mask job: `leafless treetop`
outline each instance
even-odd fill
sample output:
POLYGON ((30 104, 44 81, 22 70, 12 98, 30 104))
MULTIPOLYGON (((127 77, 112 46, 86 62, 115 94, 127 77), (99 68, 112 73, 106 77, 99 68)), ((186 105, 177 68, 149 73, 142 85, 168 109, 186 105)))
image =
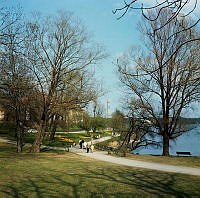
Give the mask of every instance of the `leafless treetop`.
MULTIPOLYGON (((131 10, 140 10, 142 13, 143 17, 144 17, 148 20, 152 21, 156 21, 159 17, 162 10, 166 8, 168 8, 172 10, 172 14, 169 18, 162 26, 158 27, 158 29, 162 28, 178 16, 185 17, 189 16, 190 15, 194 12, 197 7, 197 0, 194 0, 194 3, 193 3, 191 8, 186 11, 183 12, 183 10, 190 2, 191 4, 191 0, 166 0, 156 1, 154 5, 150 6, 149 6, 144 3, 140 2, 137 0, 128 1, 124 0, 124 4, 121 8, 117 8, 114 10, 113 11, 114 14, 119 14, 119 17, 116 19, 120 19, 123 17, 131 10), (154 9, 158 9, 159 10, 158 14, 154 18, 148 17, 147 12, 145 11, 152 10, 154 9)), ((196 26, 199 23, 200 19, 200 18, 199 18, 195 20, 191 27, 192 27, 196 26)))

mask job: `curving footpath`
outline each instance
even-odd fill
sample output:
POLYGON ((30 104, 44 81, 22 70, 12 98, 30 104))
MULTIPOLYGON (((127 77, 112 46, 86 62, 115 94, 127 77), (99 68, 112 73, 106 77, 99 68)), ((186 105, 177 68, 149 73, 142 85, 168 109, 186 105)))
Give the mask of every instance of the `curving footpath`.
POLYGON ((77 154, 95 159, 104 161, 117 164, 134 167, 137 167, 142 168, 155 170, 168 172, 179 173, 187 174, 191 175, 200 176, 200 168, 194 168, 181 166, 177 166, 164 164, 147 162, 135 160, 127 159, 125 158, 115 157, 108 155, 107 156, 107 152, 100 151, 96 151, 92 153, 87 153, 83 150, 82 149, 72 148, 71 151, 77 154))
MULTIPOLYGON (((127 159, 126 158, 114 157, 106 154, 108 153, 104 151, 96 151, 92 153, 86 153, 84 149, 79 149, 78 146, 76 147, 70 148, 70 152, 71 152, 84 156, 98 160, 104 161, 117 164, 134 167, 137 167, 142 168, 155 170, 169 172, 186 174, 198 176, 200 176, 200 168, 194 168, 181 166, 177 166, 164 164, 147 162, 135 160, 127 159)), ((91 143, 95 143, 107 140, 111 138, 109 135, 108 137, 104 137, 97 140, 95 140, 91 143)), ((58 150, 66 150, 66 148, 54 147, 43 146, 41 147, 46 148, 58 150)), ((0 142, 3 142, 12 144, 16 144, 16 142, 0 138, 0 142)))

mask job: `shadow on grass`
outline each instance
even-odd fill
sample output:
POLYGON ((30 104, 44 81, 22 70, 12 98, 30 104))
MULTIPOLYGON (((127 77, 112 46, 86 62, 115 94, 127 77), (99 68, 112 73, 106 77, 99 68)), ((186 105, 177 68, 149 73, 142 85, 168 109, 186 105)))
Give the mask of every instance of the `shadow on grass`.
POLYGON ((26 197, 29 195, 40 198, 51 197, 72 197, 76 198, 83 197, 181 197, 187 198, 192 197, 197 197, 199 196, 198 192, 190 191, 189 189, 185 190, 180 188, 180 190, 176 184, 178 182, 182 182, 177 175, 170 175, 158 173, 157 177, 149 171, 144 171, 126 170, 124 171, 116 169, 105 169, 103 168, 97 171, 90 169, 84 169, 85 173, 73 174, 65 172, 57 172, 48 170, 48 175, 39 175, 31 177, 24 178, 15 182, 10 185, 0 185, 0 192, 9 197, 19 197, 21 198, 26 197))
POLYGON ((136 171, 130 170, 122 171, 114 169, 115 170, 102 170, 97 172, 92 170, 88 170, 88 173, 92 173, 92 175, 98 175, 103 178, 109 181, 115 182, 119 184, 122 184, 134 187, 136 190, 135 195, 139 196, 143 195, 148 197, 150 195, 154 197, 160 197, 165 196, 169 197, 173 196, 178 197, 191 197, 191 192, 184 192, 184 190, 179 189, 175 186, 177 182, 181 182, 181 180, 178 181, 177 175, 175 175, 163 173, 158 172, 157 177, 155 177, 155 172, 153 173, 150 171, 136 171))
MULTIPOLYGON (((18 155, 22 158, 17 161, 9 159, 4 167, 0 162, 0 178, 2 176, 3 180, 0 180, 0 197, 14 197, 18 198, 33 197, 43 198, 50 197, 70 197, 77 198, 92 197, 96 198, 101 197, 149 197, 178 197, 183 198, 196 197, 200 197, 200 178, 186 175, 160 172, 148 170, 137 169, 112 165, 105 163, 94 161, 88 161, 81 157, 76 157, 72 154, 69 153, 65 155, 59 155, 53 154, 45 158, 45 155, 18 155), (12 163, 16 163, 16 171, 13 170, 13 174, 8 171, 15 167, 12 163), (23 168, 21 164, 17 164, 20 160, 24 160, 23 168), (1 169, 2 167, 2 171, 6 170, 9 174, 2 174, 1 169), (9 166, 13 166, 12 167, 8 170, 9 166)), ((6 150, 6 146, 4 147, 0 146, 0 154, 6 150)), ((4 155, 5 160, 9 155, 8 156, 4 155)))

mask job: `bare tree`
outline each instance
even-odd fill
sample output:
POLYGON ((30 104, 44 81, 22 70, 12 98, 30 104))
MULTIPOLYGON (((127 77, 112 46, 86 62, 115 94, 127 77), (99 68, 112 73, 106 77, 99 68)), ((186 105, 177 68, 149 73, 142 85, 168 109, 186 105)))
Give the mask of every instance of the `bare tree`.
POLYGON ((24 143, 23 140, 25 130, 25 126, 27 126, 28 116, 29 109, 33 109, 33 105, 31 108, 31 103, 33 103, 33 93, 35 90, 34 84, 32 83, 30 74, 27 68, 26 63, 27 63, 25 58, 23 55, 24 47, 24 43, 27 41, 24 26, 23 18, 21 13, 11 10, 7 10, 3 9, 3 13, 1 12, 0 42, 0 57, 1 61, 0 76, 0 100, 2 104, 8 112, 12 115, 12 119, 16 125, 17 149, 18 152, 21 152, 24 143))
POLYGON ((1 7, 0 10, 0 43, 1 45, 5 45, 9 44, 9 40, 6 39, 12 35, 8 32, 8 30, 9 28, 14 27, 19 30, 18 28, 21 26, 21 22, 23 17, 23 14, 20 7, 16 8, 9 8, 1 7))
MULTIPOLYGON (((154 32, 158 31, 163 28, 165 28, 168 24, 172 22, 178 18, 184 22, 184 18, 190 17, 195 19, 190 23, 190 25, 185 26, 184 24, 180 24, 180 28, 175 32, 172 32, 170 36, 173 37, 173 36, 178 34, 182 34, 182 32, 188 32, 188 30, 192 30, 193 28, 199 24, 200 19, 199 15, 194 17, 192 15, 196 10, 198 5, 198 1, 196 0, 193 1, 189 0, 165 0, 155 1, 152 6, 148 3, 142 2, 144 1, 136 0, 126 1, 124 0, 124 4, 125 5, 120 8, 115 9, 112 13, 121 15, 117 18, 119 19, 123 17, 130 11, 141 11, 142 13, 143 18, 149 21, 150 22, 156 22, 156 21, 160 24, 155 28, 153 30, 154 32), (164 9, 168 9, 172 12, 168 12, 169 15, 166 20, 165 20, 161 23, 159 23, 162 17, 162 13, 164 9), (155 14, 150 16, 147 12, 152 11, 156 11, 155 14)), ((184 40, 184 42, 179 44, 174 52, 174 55, 178 49, 183 47, 186 44, 190 42, 194 42, 198 40, 200 40, 200 36, 196 34, 196 37, 186 37, 188 38, 184 40)), ((152 2, 149 3, 152 4, 152 2)))
POLYGON ((33 118, 36 109, 34 107, 35 98, 34 91, 35 90, 34 85, 28 77, 18 70, 13 73, 5 73, 0 75, 1 82, 0 87, 0 101, 1 105, 5 108, 7 112, 10 115, 9 120, 14 122, 16 127, 15 130, 15 135, 17 138, 17 152, 22 152, 22 149, 24 145, 24 137, 26 130, 27 127, 30 127, 32 118, 33 118), (31 116, 29 115, 32 114, 31 116))
POLYGON ((41 92, 43 96, 43 101, 41 102, 43 111, 42 112, 40 122, 38 126, 38 134, 33 144, 31 152, 40 152, 40 146, 44 137, 50 119, 58 105, 64 106, 68 108, 85 102, 81 101, 84 94, 79 93, 85 90, 79 88, 83 85, 80 80, 79 84, 74 85, 73 82, 76 79, 72 75, 78 75, 83 77, 83 71, 86 71, 88 67, 95 64, 105 56, 100 47, 93 45, 91 45, 84 27, 68 13, 60 12, 57 16, 39 17, 37 15, 37 20, 33 21, 28 24, 28 30, 31 35, 32 42, 28 50, 29 59, 32 65, 32 69, 41 92), (74 86, 75 86, 73 90, 69 90, 74 86), (75 89, 79 89, 80 90, 76 92, 75 89))
POLYGON ((64 88, 63 85, 57 89, 60 90, 56 93, 58 94, 54 99, 52 107, 51 118, 51 139, 54 139, 54 137, 57 125, 58 124, 60 119, 65 120, 67 113, 68 115, 71 111, 76 112, 81 114, 83 109, 93 100, 98 96, 98 90, 92 74, 87 71, 83 70, 84 71, 78 70, 80 71, 75 71, 68 74, 65 77, 64 88))
POLYGON ((126 102, 127 119, 128 129, 124 132, 121 145, 125 145, 125 146, 130 148, 132 152, 133 151, 139 148, 143 147, 147 148, 151 146, 152 147, 160 147, 161 143, 160 141, 156 139, 156 136, 155 129, 152 124, 152 119, 150 119, 148 114, 145 110, 145 108, 141 108, 141 105, 139 100, 135 99, 130 99, 132 100, 127 103, 126 102))
POLYGON ((141 112, 135 116, 142 115, 143 120, 150 120, 153 126, 156 128, 155 133, 162 137, 163 147, 163 155, 169 155, 169 141, 176 138, 185 132, 185 128, 181 127, 180 122, 180 117, 183 110, 190 107, 190 104, 198 100, 199 99, 200 83, 199 74, 200 76, 199 53, 199 41, 185 44, 181 49, 176 47, 185 42, 190 37, 199 35, 193 28, 180 34, 176 34, 181 28, 183 23, 185 27, 190 26, 190 21, 186 18, 182 19, 176 18, 162 28, 156 31, 153 30, 161 26, 170 16, 171 10, 167 9, 161 11, 149 12, 148 16, 153 17, 160 12, 158 20, 154 21, 147 20, 147 22, 142 28, 142 33, 146 41, 147 49, 143 54, 137 55, 133 51, 118 60, 118 69, 121 81, 129 91, 130 95, 129 104, 133 101, 137 102, 137 107, 136 111, 141 112), (148 50, 149 54, 145 55, 148 50))
POLYGON ((156 147, 160 146, 160 142, 155 140, 155 135, 154 130, 149 120, 146 120, 144 115, 141 111, 141 108, 137 108, 137 101, 133 101, 128 103, 129 104, 128 106, 126 102, 126 109, 127 113, 126 116, 121 112, 118 110, 115 111, 112 116, 112 126, 115 132, 116 132, 121 135, 120 136, 119 138, 120 144, 118 148, 119 152, 122 150, 123 152, 127 152, 133 151, 139 148, 144 147, 146 148, 150 146, 156 146, 156 147))
POLYGON ((145 10, 149 11, 153 9, 155 9, 160 10, 157 12, 157 16, 153 19, 158 19, 159 15, 162 10, 167 8, 174 12, 172 14, 167 21, 165 21, 166 24, 176 18, 179 13, 190 3, 192 3, 191 6, 192 6, 190 10, 187 10, 187 14, 184 15, 187 16, 193 12, 196 9, 198 1, 196 0, 193 1, 193 4, 191 1, 187 0, 183 1, 184 0, 170 0, 172 1, 166 0, 162 0, 153 2, 153 5, 149 6, 148 3, 138 0, 132 0, 130 1, 124 1, 124 6, 120 8, 116 8, 113 12, 115 14, 119 12, 121 12, 122 13, 120 17, 118 19, 122 18, 129 10, 141 10, 143 17, 147 19, 148 20, 154 18, 150 18, 145 12, 145 10))

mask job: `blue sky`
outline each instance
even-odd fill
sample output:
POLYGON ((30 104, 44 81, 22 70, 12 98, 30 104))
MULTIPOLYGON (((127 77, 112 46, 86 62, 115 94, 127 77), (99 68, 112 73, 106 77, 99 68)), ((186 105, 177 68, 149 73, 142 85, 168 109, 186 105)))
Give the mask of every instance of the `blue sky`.
MULTIPOLYGON (((140 18, 140 14, 134 14, 129 13, 123 18, 117 21, 117 16, 112 13, 113 9, 121 7, 123 4, 123 0, 4 0, 2 4, 9 6, 13 6, 20 5, 25 13, 29 14, 34 11, 38 11, 44 14, 54 14, 59 10, 63 10, 73 12, 83 23, 94 40, 104 46, 107 52, 110 56, 97 67, 96 68, 96 74, 97 78, 103 82, 103 86, 107 93, 101 100, 103 105, 106 107, 106 102, 108 98, 110 102, 110 113, 114 111, 115 109, 120 107, 120 102, 121 94, 120 90, 119 83, 115 70, 115 65, 112 63, 115 62, 117 57, 124 52, 133 45, 139 44, 141 36, 137 30, 137 24, 140 18)), ((142 0, 150 5, 156 0, 142 0)), ((197 13, 194 13, 199 16, 200 10, 200 2, 197 7, 197 13)), ((195 0, 191 0, 192 3, 195 0)))

